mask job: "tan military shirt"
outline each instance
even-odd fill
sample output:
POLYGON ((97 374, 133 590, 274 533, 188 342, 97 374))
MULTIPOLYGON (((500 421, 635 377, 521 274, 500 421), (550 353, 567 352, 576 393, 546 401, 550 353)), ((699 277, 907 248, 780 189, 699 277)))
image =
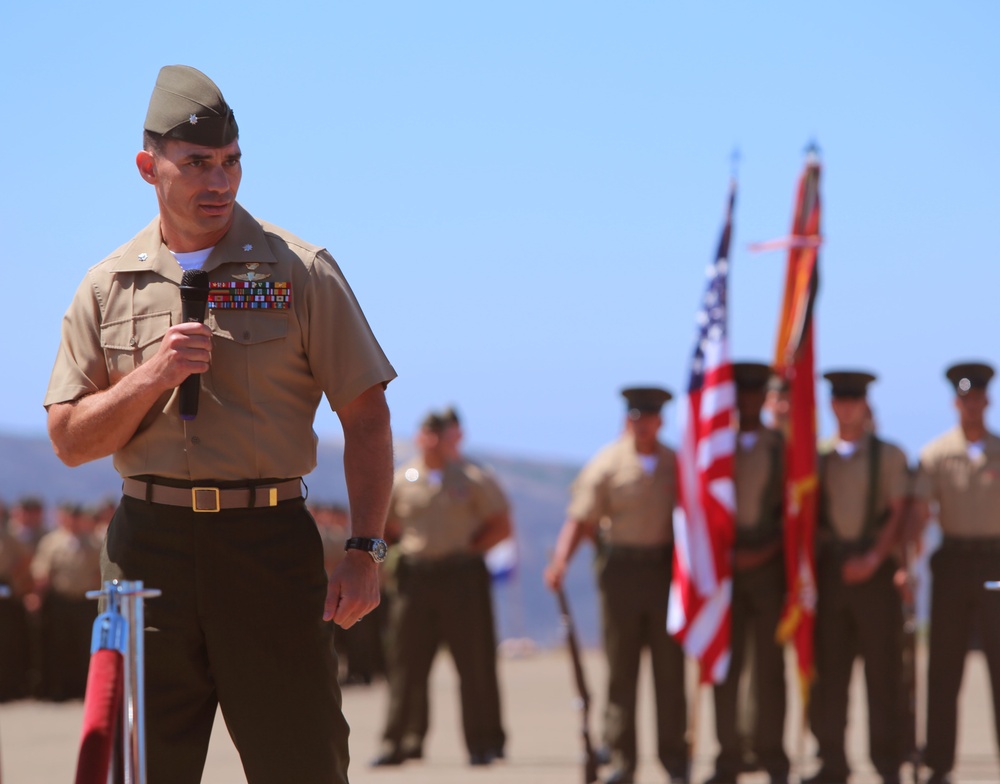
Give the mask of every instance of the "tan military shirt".
MULTIPOLYGON (((233 226, 202 266, 215 286, 248 285, 254 301, 235 300, 209 309, 205 322, 213 332, 212 366, 202 377, 198 417, 190 423, 180 420, 178 389, 165 393, 147 414, 133 438, 114 455, 114 466, 124 477, 147 474, 186 480, 205 479, 228 480, 295 477, 307 474, 315 467, 317 438, 312 429, 314 415, 323 394, 335 411, 375 384, 385 384, 395 376, 340 269, 326 250, 306 243, 275 226, 258 221, 237 204, 233 226)), ((158 219, 88 272, 64 318, 61 343, 44 402, 46 407, 108 388, 156 353, 167 328, 181 321, 180 281, 184 272, 162 242, 158 219)), ((240 295, 239 290, 212 290, 217 296, 240 295)))
POLYGON ((968 443, 960 427, 956 427, 928 444, 921 450, 915 493, 920 498, 937 503, 939 524, 945 536, 960 537, 1000 537, 1000 437, 987 433, 982 454, 972 459, 968 453, 968 443))
POLYGON ((390 501, 389 517, 398 521, 401 533, 398 550, 401 554, 420 559, 432 559, 471 551, 471 544, 486 520, 509 509, 508 502, 498 484, 488 469, 465 459, 450 463, 440 470, 428 469, 420 456, 396 471, 390 501))
POLYGON ((673 542, 672 516, 677 497, 676 457, 672 450, 661 444, 657 444, 656 465, 652 472, 647 473, 635 448, 633 439, 627 435, 599 451, 581 471, 571 487, 571 498, 567 513, 568 518, 599 526, 600 540, 611 545, 634 546, 658 546, 673 542))
POLYGON ((7 531, 0 530, 0 584, 10 585, 19 567, 29 555, 28 548, 7 531))
POLYGON ((31 564, 31 572, 34 579, 48 581, 50 590, 69 597, 82 598, 87 591, 101 589, 100 545, 94 537, 84 535, 78 536, 60 528, 45 535, 40 542, 31 564))
POLYGON ((778 431, 762 427, 756 431, 756 439, 748 449, 738 435, 734 459, 734 480, 736 503, 735 523, 737 528, 749 531, 757 529, 762 525, 775 524, 780 525, 780 521, 773 520, 776 510, 780 509, 780 496, 774 509, 764 509, 765 498, 776 473, 781 477, 784 470, 784 444, 782 436, 778 431))
MULTIPOLYGON (((828 518, 836 538, 843 541, 855 541, 862 537, 868 513, 871 437, 867 436, 859 441, 853 454, 846 457, 838 454, 832 447, 820 457, 820 480, 822 484, 822 496, 825 500, 828 518)), ((899 447, 880 439, 878 481, 875 509, 879 517, 892 502, 902 500, 909 490, 909 476, 906 456, 899 447)))

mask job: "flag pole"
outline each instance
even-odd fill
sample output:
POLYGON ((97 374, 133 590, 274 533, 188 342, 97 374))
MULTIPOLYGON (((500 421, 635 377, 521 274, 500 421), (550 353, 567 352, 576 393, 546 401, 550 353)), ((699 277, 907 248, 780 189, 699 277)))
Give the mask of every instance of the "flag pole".
POLYGON ((788 252, 775 349, 775 370, 788 386, 790 411, 787 437, 784 534, 787 586, 786 603, 776 635, 778 642, 792 645, 795 652, 798 691, 802 709, 799 738, 796 744, 799 770, 805 755, 805 745, 809 724, 809 688, 814 671, 813 630, 815 620, 816 578, 813 555, 818 487, 816 459, 816 414, 814 380, 814 331, 813 311, 818 288, 818 253, 823 240, 820 227, 821 202, 819 192, 820 169, 819 148, 815 140, 810 140, 805 149, 805 164, 798 183, 790 232, 784 238, 751 245, 751 252, 783 249, 788 252))
POLYGON ((693 772, 698 739, 698 728, 700 720, 700 705, 702 693, 701 663, 695 658, 694 663, 696 677, 695 681, 694 692, 688 719, 687 747, 688 757, 687 764, 688 780, 693 772))
POLYGON ((730 611, 732 580, 732 550, 734 537, 733 480, 735 393, 727 336, 728 278, 737 181, 734 173, 740 156, 735 150, 730 159, 733 175, 730 180, 724 220, 714 259, 706 271, 706 288, 696 316, 696 338, 690 366, 690 378, 687 391, 687 420, 677 458, 678 503, 674 515, 674 557, 666 628, 696 665, 696 683, 693 694, 684 686, 689 708, 686 737, 689 773, 698 747, 703 682, 719 682, 726 677, 730 654, 730 611))

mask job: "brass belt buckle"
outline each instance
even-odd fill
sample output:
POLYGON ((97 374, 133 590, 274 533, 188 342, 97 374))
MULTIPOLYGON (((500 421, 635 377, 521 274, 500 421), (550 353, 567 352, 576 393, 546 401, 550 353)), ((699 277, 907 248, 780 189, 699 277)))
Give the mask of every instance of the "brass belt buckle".
POLYGON ((221 508, 220 505, 220 499, 219 488, 215 487, 192 487, 192 510, 195 512, 219 512, 221 508), (199 494, 203 500, 206 494, 211 494, 208 499, 211 505, 207 505, 200 503, 199 494))

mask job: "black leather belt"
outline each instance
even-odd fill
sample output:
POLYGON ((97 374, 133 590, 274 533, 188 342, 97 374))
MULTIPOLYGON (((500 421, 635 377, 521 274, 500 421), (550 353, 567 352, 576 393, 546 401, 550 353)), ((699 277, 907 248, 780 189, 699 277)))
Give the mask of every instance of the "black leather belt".
POLYGON ((188 508, 196 512, 216 512, 226 509, 244 509, 276 506, 279 502, 303 497, 302 482, 299 478, 263 485, 228 487, 198 486, 179 487, 160 484, 153 480, 125 478, 123 482, 123 495, 153 503, 188 508))
POLYGON ((673 554, 673 548, 672 544, 642 545, 644 546, 601 544, 600 553, 610 559, 640 562, 664 562, 670 560, 673 554))
POLYGON ((945 535, 942 540, 941 546, 942 550, 976 554, 995 554, 1000 553, 1000 537, 958 537, 945 535))

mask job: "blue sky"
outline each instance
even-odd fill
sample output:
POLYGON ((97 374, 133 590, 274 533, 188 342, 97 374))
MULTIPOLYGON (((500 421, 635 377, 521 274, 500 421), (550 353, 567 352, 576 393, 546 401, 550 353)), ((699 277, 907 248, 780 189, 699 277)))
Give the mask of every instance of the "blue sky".
MULTIPOLYGON (((829 3, 511 2, 226 3, 23 3, 2 11, 0 54, 4 172, 0 203, 7 296, 0 317, 5 372, 0 432, 44 433, 42 401, 58 340, 61 317, 84 271, 142 228, 155 214, 154 196, 133 167, 147 102, 160 65, 182 62, 203 69, 221 86, 240 123, 245 172, 239 200, 252 212, 332 251, 345 271, 399 377, 388 390, 397 434, 407 437, 427 409, 455 402, 465 416, 469 446, 512 454, 582 460, 619 431, 623 412, 617 389, 636 382, 684 389, 704 271, 717 241, 734 147, 740 150, 738 199, 732 260, 730 335, 734 358, 771 358, 784 260, 782 254, 750 255, 745 246, 786 233, 805 145, 815 138, 823 159, 824 236, 818 327, 819 368, 861 366, 881 376, 871 393, 883 434, 913 452, 955 421, 942 369, 954 359, 978 358, 1000 364, 996 228, 1000 171, 1000 5, 992 2, 829 3)), ((338 432, 336 416, 323 410, 316 423, 321 436, 338 432)), ((669 409, 665 438, 677 443, 677 405, 669 409)))

